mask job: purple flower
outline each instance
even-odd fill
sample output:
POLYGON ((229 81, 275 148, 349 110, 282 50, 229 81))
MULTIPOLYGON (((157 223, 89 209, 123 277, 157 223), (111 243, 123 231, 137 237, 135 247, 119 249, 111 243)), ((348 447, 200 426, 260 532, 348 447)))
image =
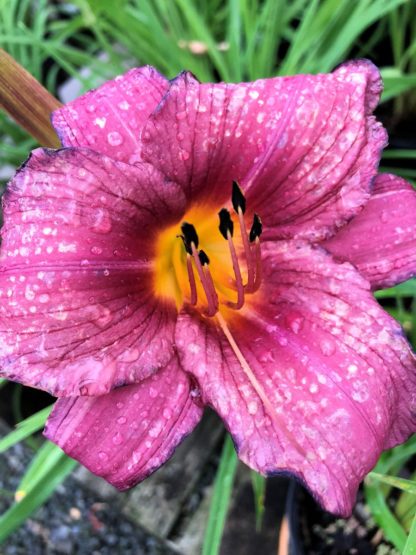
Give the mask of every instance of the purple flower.
POLYGON ((374 465, 382 450, 404 441, 415 428, 416 390, 415 358, 398 324, 382 311, 370 291, 410 278, 416 271, 416 196, 409 184, 393 175, 377 175, 377 167, 387 134, 372 114, 382 87, 377 69, 366 60, 345 64, 331 74, 267 79, 245 84, 200 84, 187 72, 169 82, 150 67, 135 69, 54 112, 52 121, 64 145, 63 150, 36 149, 8 186, 4 199, 5 218, 0 271, 0 357, 3 376, 59 396, 45 433, 71 456, 122 490, 135 484, 159 467, 200 420, 204 405, 210 405, 223 419, 244 462, 266 475, 285 470, 298 476, 328 510, 343 515, 350 513, 359 482, 374 465))

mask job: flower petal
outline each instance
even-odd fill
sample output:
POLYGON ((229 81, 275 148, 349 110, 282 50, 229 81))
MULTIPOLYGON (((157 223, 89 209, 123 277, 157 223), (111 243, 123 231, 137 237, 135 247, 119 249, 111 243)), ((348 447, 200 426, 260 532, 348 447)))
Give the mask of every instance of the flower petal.
POLYGON ((197 319, 191 312, 181 314, 176 331, 176 343, 183 368, 194 375, 199 385, 203 402, 211 405, 221 415, 232 434, 242 460, 252 467, 266 474, 287 470, 300 477, 328 511, 345 515, 350 513, 359 483, 374 465, 382 450, 406 439, 416 428, 416 369, 415 360, 398 324, 383 311, 371 296, 368 284, 349 264, 338 264, 325 252, 303 244, 281 243, 264 246, 264 286, 259 292, 263 297, 229 318, 228 332, 214 321, 197 319))
POLYGON ((145 121, 160 101, 168 86, 168 81, 152 67, 146 66, 133 69, 125 74, 105 83, 97 89, 90 91, 53 113, 52 122, 64 146, 89 147, 94 150, 118 160, 132 164, 136 163, 141 160, 140 153, 141 147, 140 134, 145 121))
POLYGON ((327 249, 339 260, 347 260, 354 264, 363 276, 370 281, 373 289, 380 289, 392 286, 408 279, 416 274, 416 193, 412 186, 402 178, 388 174, 382 174, 376 177, 373 193, 369 201, 361 212, 332 238, 322 244, 327 249))
POLYGON ((57 402, 46 426, 45 435, 52 441, 56 443, 70 456, 83 464, 94 473, 104 478, 116 487, 122 490, 133 486, 148 476, 164 463, 173 453, 178 444, 194 429, 202 415, 202 408, 193 402, 190 392, 190 384, 186 374, 181 371, 176 360, 171 364, 140 384, 123 387, 114 390, 109 394, 98 397, 80 397, 61 399, 57 402))
POLYGON ((0 354, 1 374, 17 381, 47 390, 57 396, 103 394, 118 385, 140 381, 170 360, 173 352, 172 339, 176 307, 155 300, 151 279, 152 271, 147 259, 152 255, 153 239, 164 220, 167 225, 184 204, 178 187, 169 183, 156 171, 147 165, 128 166, 84 149, 66 149, 56 152, 38 149, 9 185, 4 202, 5 223, 2 232, 3 239, 0 263, 0 354))
POLYGON ((272 238, 301 236, 316 238, 327 236, 353 216, 368 198, 371 179, 375 175, 381 149, 386 143, 385 131, 370 114, 381 90, 381 81, 377 70, 370 62, 363 61, 343 66, 332 74, 312 76, 308 75, 260 80, 250 84, 200 84, 189 74, 182 74, 174 81, 158 108, 150 117, 143 131, 143 157, 183 187, 189 199, 210 198, 219 204, 229 201, 232 180, 237 180, 246 192, 249 209, 260 213, 265 225, 265 236, 272 238))

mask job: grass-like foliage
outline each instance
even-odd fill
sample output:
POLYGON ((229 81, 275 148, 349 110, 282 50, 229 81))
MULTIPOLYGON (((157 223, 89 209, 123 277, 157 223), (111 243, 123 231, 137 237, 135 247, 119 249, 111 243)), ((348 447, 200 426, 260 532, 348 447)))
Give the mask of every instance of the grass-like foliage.
MULTIPOLYGON (((152 64, 170 78, 186 67, 202 81, 237 81, 307 72, 327 72, 349 57, 368 56, 381 66, 385 84, 384 101, 388 101, 393 124, 416 111, 416 4, 405 0, 209 0, 202 2, 195 0, 76 0, 70 2, 49 2, 45 0, 0 0, 0 45, 59 98, 61 85, 71 78, 76 80, 82 92, 135 65, 152 64)), ((410 458, 416 454, 416 438, 383 455, 374 472, 367 480, 365 488, 366 499, 374 517, 388 539, 402 552, 409 555, 416 544, 416 475, 403 480, 399 474, 410 458), (388 498, 396 488, 402 491, 393 509, 388 498)), ((76 465, 53 445, 46 441, 37 451, 15 495, 16 502, 0 519, 0 544, 52 494, 55 488, 76 465)), ((216 555, 219 550, 237 462, 231 442, 227 437, 215 484, 203 551, 206 555, 216 555)), ((0 178, 4 182, 37 143, 4 114, 0 112, 0 178)), ((380 300, 403 325, 412 341, 416 344, 416 280, 377 294, 380 300)), ((45 409, 18 424, 16 430, 0 440, 0 453, 41 429, 49 411, 45 409)), ((410 162, 416 158, 416 150, 388 150, 384 156, 385 168, 416 181, 416 171, 410 162)), ((262 477, 253 476, 253 485, 257 510, 257 528, 261 525, 265 487, 262 477)))

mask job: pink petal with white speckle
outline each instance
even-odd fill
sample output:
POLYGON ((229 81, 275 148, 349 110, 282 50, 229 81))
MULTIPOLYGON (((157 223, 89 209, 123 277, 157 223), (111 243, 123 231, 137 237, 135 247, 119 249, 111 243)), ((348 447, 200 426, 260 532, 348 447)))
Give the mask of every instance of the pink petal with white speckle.
POLYGON ((408 279, 416 274, 416 193, 412 186, 402 178, 388 174, 380 174, 376 179, 372 196, 360 214, 344 227, 332 238, 322 244, 327 249, 338 259, 351 261, 370 282, 374 290, 392 286, 408 279))
POLYGON ((5 223, 2 232, 3 241, 0 262, 0 353, 1 375, 48 391, 57 396, 102 394, 119 385, 139 381, 166 364, 172 356, 172 339, 176 308, 155 299, 152 284, 152 271, 149 261, 153 255, 154 239, 163 221, 167 225, 181 213, 184 203, 181 191, 148 165, 130 166, 99 155, 86 149, 66 149, 55 152, 38 149, 9 185, 4 198, 5 223))
POLYGON ((166 90, 169 82, 151 66, 133 69, 74 100, 53 113, 52 122, 64 146, 89 147, 94 150, 126 163, 134 164, 141 160, 140 154, 141 146, 140 136, 142 128, 149 115, 156 107, 166 90))
POLYGON ((104 478, 116 487, 123 490, 133 486, 145 478, 159 467, 170 457, 181 440, 193 430, 202 416, 202 408, 194 403, 190 394, 190 385, 188 377, 179 369, 176 359, 171 364, 140 384, 119 388, 106 395, 94 398, 84 397, 62 399, 57 402, 46 426, 45 435, 60 446, 68 455, 82 463, 94 473, 104 478))
POLYGON ((382 87, 377 69, 369 62, 361 61, 341 67, 335 73, 315 76, 308 75, 260 80, 246 84, 200 84, 189 74, 182 74, 174 81, 159 107, 151 116, 143 131, 143 156, 171 178, 181 184, 189 199, 210 198, 219 203, 229 201, 232 180, 238 180, 247 195, 248 206, 262 215, 266 238, 305 237, 316 239, 328 235, 359 211, 368 198, 371 180, 375 174, 381 150, 386 142, 386 133, 370 114, 382 87))
POLYGON ((348 264, 338 264, 326 253, 303 244, 281 243, 264 245, 264 285, 258 298, 229 320, 229 329, 248 366, 244 368, 215 320, 202 321, 190 312, 181 314, 176 331, 176 341, 182 366, 195 376, 202 393, 202 399, 220 414, 232 434, 242 460, 255 469, 267 474, 282 471, 289 471, 299 476, 328 511, 344 515, 350 514, 359 483, 374 465, 382 450, 406 439, 416 428, 416 366, 414 358, 399 326, 378 305, 371 296, 368 283, 348 264))

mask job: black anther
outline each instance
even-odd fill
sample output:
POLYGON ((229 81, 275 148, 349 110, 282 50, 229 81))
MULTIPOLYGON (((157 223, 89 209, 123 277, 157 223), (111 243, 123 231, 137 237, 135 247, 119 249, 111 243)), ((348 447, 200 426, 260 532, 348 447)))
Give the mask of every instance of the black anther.
POLYGON ((254 214, 252 226, 249 233, 249 241, 253 243, 256 239, 256 238, 260 237, 263 228, 261 219, 260 218, 257 214, 254 214))
POLYGON ((232 204, 234 209, 237 214, 239 209, 240 208, 243 214, 245 213, 246 209, 246 200, 244 195, 240 187, 236 181, 233 181, 232 188, 232 204))
POLYGON ((234 225, 230 215, 230 213, 227 209, 223 208, 218 214, 220 220, 219 229, 221 233, 225 239, 228 239, 228 231, 232 237, 233 235, 234 225))

